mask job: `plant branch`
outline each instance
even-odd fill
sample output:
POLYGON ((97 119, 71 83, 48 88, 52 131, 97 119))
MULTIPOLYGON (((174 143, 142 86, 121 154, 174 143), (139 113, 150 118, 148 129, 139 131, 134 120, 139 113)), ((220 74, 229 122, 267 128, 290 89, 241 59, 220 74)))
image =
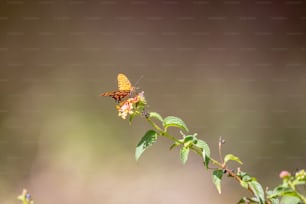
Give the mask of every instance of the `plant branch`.
POLYGON ((149 118, 146 118, 147 120, 156 131, 158 131, 159 135, 162 136, 166 137, 177 143, 182 144, 184 143, 182 142, 175 137, 171 135, 167 132, 166 132, 162 129, 154 122, 149 118))
MULTIPOLYGON (((161 128, 153 121, 150 118, 146 118, 150 125, 157 131, 160 136, 163 136, 168 138, 174 142, 179 144, 183 145, 184 143, 178 139, 167 132, 166 132, 161 128)), ((230 176, 235 178, 239 183, 241 182, 241 178, 234 172, 230 169, 225 166, 224 166, 223 162, 220 162, 210 157, 210 161, 215 165, 216 165, 220 168, 226 171, 230 176)), ((202 157, 202 150, 199 148, 193 145, 191 145, 190 148, 191 149, 196 153, 202 157)), ((253 191, 249 186, 248 189, 253 195, 255 195, 253 191)))

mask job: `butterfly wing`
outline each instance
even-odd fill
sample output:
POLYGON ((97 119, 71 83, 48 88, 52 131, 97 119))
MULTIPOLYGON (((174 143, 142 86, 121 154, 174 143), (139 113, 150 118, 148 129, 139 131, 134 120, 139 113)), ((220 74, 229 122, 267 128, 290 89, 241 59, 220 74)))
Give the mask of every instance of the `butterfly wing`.
POLYGON ((126 75, 125 75, 121 73, 119 73, 117 77, 118 83, 118 90, 122 91, 123 90, 127 90, 131 91, 132 90, 132 86, 129 80, 126 75))
POLYGON ((128 95, 130 94, 130 91, 126 90, 121 90, 123 91, 117 90, 119 91, 113 91, 102 93, 101 96, 109 96, 113 98, 113 99, 119 103, 120 101, 128 95))

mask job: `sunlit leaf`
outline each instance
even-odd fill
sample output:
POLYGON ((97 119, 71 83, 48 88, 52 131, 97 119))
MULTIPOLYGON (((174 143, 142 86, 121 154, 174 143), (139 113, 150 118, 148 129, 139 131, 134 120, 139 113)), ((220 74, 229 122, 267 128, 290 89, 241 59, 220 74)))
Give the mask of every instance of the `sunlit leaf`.
POLYGON ((187 162, 189 153, 190 151, 189 147, 182 147, 180 150, 180 158, 182 163, 185 164, 187 162))
POLYGON ((157 135, 159 135, 154 130, 150 130, 145 133, 145 134, 141 139, 139 143, 138 143, 136 148, 135 155, 136 160, 138 160, 144 151, 150 147, 151 145, 155 143, 157 139, 157 135))
POLYGON ((210 149, 208 145, 205 141, 198 139, 197 139, 195 144, 193 144, 202 150, 202 156, 204 164, 204 166, 208 168, 208 167, 210 160, 210 149))
POLYGON ((225 165, 228 161, 232 160, 230 161, 235 161, 239 163, 240 164, 242 164, 241 160, 237 157, 232 154, 227 154, 224 158, 225 165))
POLYGON ((269 198, 269 202, 272 204, 279 204, 280 203, 278 199, 274 198, 270 199, 269 198))
POLYGON ((161 115, 155 112, 150 112, 149 117, 151 118, 155 118, 162 122, 163 122, 163 119, 161 115))
POLYGON ((242 181, 247 182, 252 181, 252 177, 247 174, 246 172, 240 171, 236 174, 241 178, 242 181))
POLYGON ((194 140, 194 136, 192 135, 187 135, 186 137, 185 135, 183 142, 186 143, 190 141, 193 141, 194 140))
POLYGON ((248 182, 242 181, 240 181, 240 185, 245 188, 248 189, 248 182))
POLYGON ((264 191, 262 187, 259 182, 257 182, 254 178, 250 183, 249 181, 249 186, 252 190, 255 196, 258 200, 260 204, 264 204, 265 202, 265 196, 264 191))
POLYGON ((214 171, 213 172, 212 178, 214 185, 215 185, 217 189, 219 194, 221 194, 221 183, 223 174, 223 170, 216 170, 214 171))
POLYGON ((258 203, 256 199, 257 198, 250 198, 244 197, 240 199, 237 204, 241 204, 254 203, 258 203))
POLYGON ((163 125, 165 129, 166 132, 167 130, 167 128, 170 127, 177 127, 187 132, 189 131, 186 125, 183 120, 177 117, 171 116, 167 116, 169 117, 164 118, 163 125))
POLYGON ((291 187, 286 187, 282 185, 284 184, 281 185, 276 187, 271 191, 268 191, 268 198, 273 198, 280 197, 284 195, 289 194, 293 192, 293 189, 289 188, 291 187))
POLYGON ((298 197, 294 196, 284 196, 283 198, 282 196, 281 203, 296 204, 301 204, 302 202, 298 197))

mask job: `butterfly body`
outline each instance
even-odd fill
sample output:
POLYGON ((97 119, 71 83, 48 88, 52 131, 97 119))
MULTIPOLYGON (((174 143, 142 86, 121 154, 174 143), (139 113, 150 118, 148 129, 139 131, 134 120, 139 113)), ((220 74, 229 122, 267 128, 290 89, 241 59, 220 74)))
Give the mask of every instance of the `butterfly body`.
POLYGON ((124 74, 120 73, 119 73, 117 77, 118 83, 118 90, 114 91, 112 91, 106 92, 101 94, 101 96, 108 96, 112 97, 115 101, 119 103, 124 98, 129 95, 131 95, 135 88, 135 87, 132 86, 128 78, 124 74))

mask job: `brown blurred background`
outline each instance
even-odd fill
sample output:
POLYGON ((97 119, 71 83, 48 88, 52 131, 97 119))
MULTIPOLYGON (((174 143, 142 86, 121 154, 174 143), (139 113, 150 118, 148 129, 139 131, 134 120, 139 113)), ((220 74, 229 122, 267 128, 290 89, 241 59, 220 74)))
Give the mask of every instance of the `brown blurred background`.
POLYGON ((240 188, 238 183, 226 178, 223 183, 223 194, 219 196, 211 181, 211 172, 205 171, 198 157, 192 154, 186 165, 180 164, 178 150, 168 151, 170 142, 162 139, 144 154, 137 164, 134 159, 134 149, 140 138, 150 126, 138 117, 130 127, 127 121, 118 118, 113 99, 97 96, 102 92, 116 89, 116 74, 123 71, 134 84, 143 75, 137 86, 144 90, 151 111, 156 111, 164 116, 173 115, 183 118, 192 132, 198 132, 200 138, 206 140, 211 146, 213 154, 217 158, 217 144, 219 136, 223 136, 227 142, 222 152, 237 154, 244 162, 242 169, 257 177, 263 185, 273 187, 279 182, 278 175, 281 170, 293 171, 297 168, 305 168, 306 76, 306 1, 180 1, 165 0, 115 1, 74 0, 68 1, 50 0, 27 1, 23 0, 2 0, 0 4, 0 115, 0 203, 17 203, 16 197, 24 187, 29 189, 37 203, 49 204, 54 203, 105 203, 110 204, 175 203, 179 204, 200 203, 234 203, 242 196, 249 196, 248 192, 240 188))

